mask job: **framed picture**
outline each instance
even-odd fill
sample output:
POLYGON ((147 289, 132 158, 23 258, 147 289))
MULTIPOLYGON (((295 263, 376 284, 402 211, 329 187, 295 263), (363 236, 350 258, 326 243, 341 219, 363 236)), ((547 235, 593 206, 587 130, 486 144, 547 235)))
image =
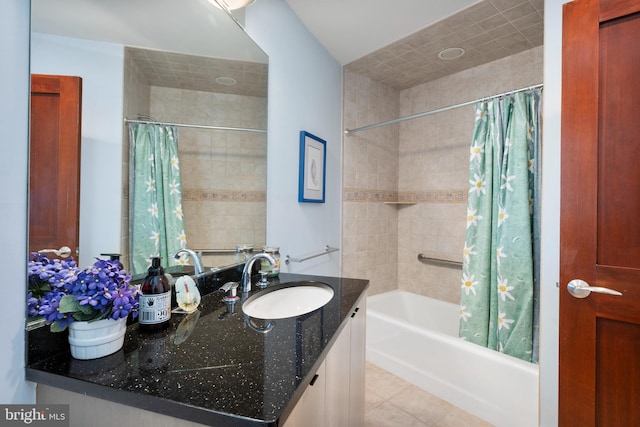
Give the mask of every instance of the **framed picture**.
POLYGON ((298 202, 325 203, 325 182, 326 160, 326 141, 305 131, 300 131, 300 154, 299 177, 299 189, 298 202))

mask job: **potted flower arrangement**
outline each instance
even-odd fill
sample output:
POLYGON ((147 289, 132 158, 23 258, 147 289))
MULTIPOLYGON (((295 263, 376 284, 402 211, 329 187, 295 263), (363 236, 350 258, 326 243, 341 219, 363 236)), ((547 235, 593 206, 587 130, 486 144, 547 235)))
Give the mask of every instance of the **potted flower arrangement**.
POLYGON ((27 298, 29 320, 43 319, 45 324, 49 324, 52 332, 59 332, 68 328, 72 355, 77 358, 85 359, 101 357, 116 351, 123 346, 127 317, 131 314, 135 319, 138 311, 138 289, 130 283, 131 277, 122 267, 119 261, 112 261, 97 259, 92 266, 80 270, 72 258, 64 260, 50 259, 41 254, 31 253, 28 266, 28 278, 29 282, 27 298), (100 332, 107 335, 102 337, 92 336, 100 332), (83 337, 89 339, 89 343, 82 343, 83 337), (96 344, 92 348, 89 344, 96 344))

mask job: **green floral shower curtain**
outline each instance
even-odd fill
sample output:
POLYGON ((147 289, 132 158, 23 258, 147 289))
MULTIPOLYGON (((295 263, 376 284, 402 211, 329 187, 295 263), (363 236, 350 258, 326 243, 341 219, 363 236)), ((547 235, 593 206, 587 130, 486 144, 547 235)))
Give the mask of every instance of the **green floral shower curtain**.
POLYGON ((479 102, 476 106, 475 130, 471 146, 466 240, 464 250, 460 316, 460 337, 477 344, 529 361, 537 362, 537 313, 538 291, 537 274, 539 247, 537 218, 540 142, 540 89, 532 92, 520 92, 511 96, 479 102))
POLYGON ((130 177, 132 181, 130 199, 130 245, 131 267, 133 274, 145 272, 150 264, 151 257, 161 256, 163 266, 176 265, 172 255, 175 251, 186 246, 185 228, 182 207, 181 183, 177 144, 177 128, 169 126, 145 124, 133 124, 129 126, 130 141, 133 146, 130 177))

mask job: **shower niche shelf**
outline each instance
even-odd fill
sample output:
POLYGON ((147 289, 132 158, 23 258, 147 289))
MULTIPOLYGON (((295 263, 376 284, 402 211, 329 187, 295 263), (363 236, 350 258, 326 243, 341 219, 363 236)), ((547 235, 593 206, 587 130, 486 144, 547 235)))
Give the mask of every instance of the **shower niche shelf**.
POLYGON ((416 202, 384 202, 382 203, 386 205, 405 206, 414 205, 418 203, 416 202))

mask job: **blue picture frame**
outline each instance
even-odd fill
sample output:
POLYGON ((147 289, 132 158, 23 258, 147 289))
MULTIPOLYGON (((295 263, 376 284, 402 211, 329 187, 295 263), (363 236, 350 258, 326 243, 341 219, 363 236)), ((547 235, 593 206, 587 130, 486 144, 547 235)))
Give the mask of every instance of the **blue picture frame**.
POLYGON ((300 131, 300 151, 299 174, 299 183, 298 202, 325 203, 326 165, 326 141, 306 131, 300 131))

